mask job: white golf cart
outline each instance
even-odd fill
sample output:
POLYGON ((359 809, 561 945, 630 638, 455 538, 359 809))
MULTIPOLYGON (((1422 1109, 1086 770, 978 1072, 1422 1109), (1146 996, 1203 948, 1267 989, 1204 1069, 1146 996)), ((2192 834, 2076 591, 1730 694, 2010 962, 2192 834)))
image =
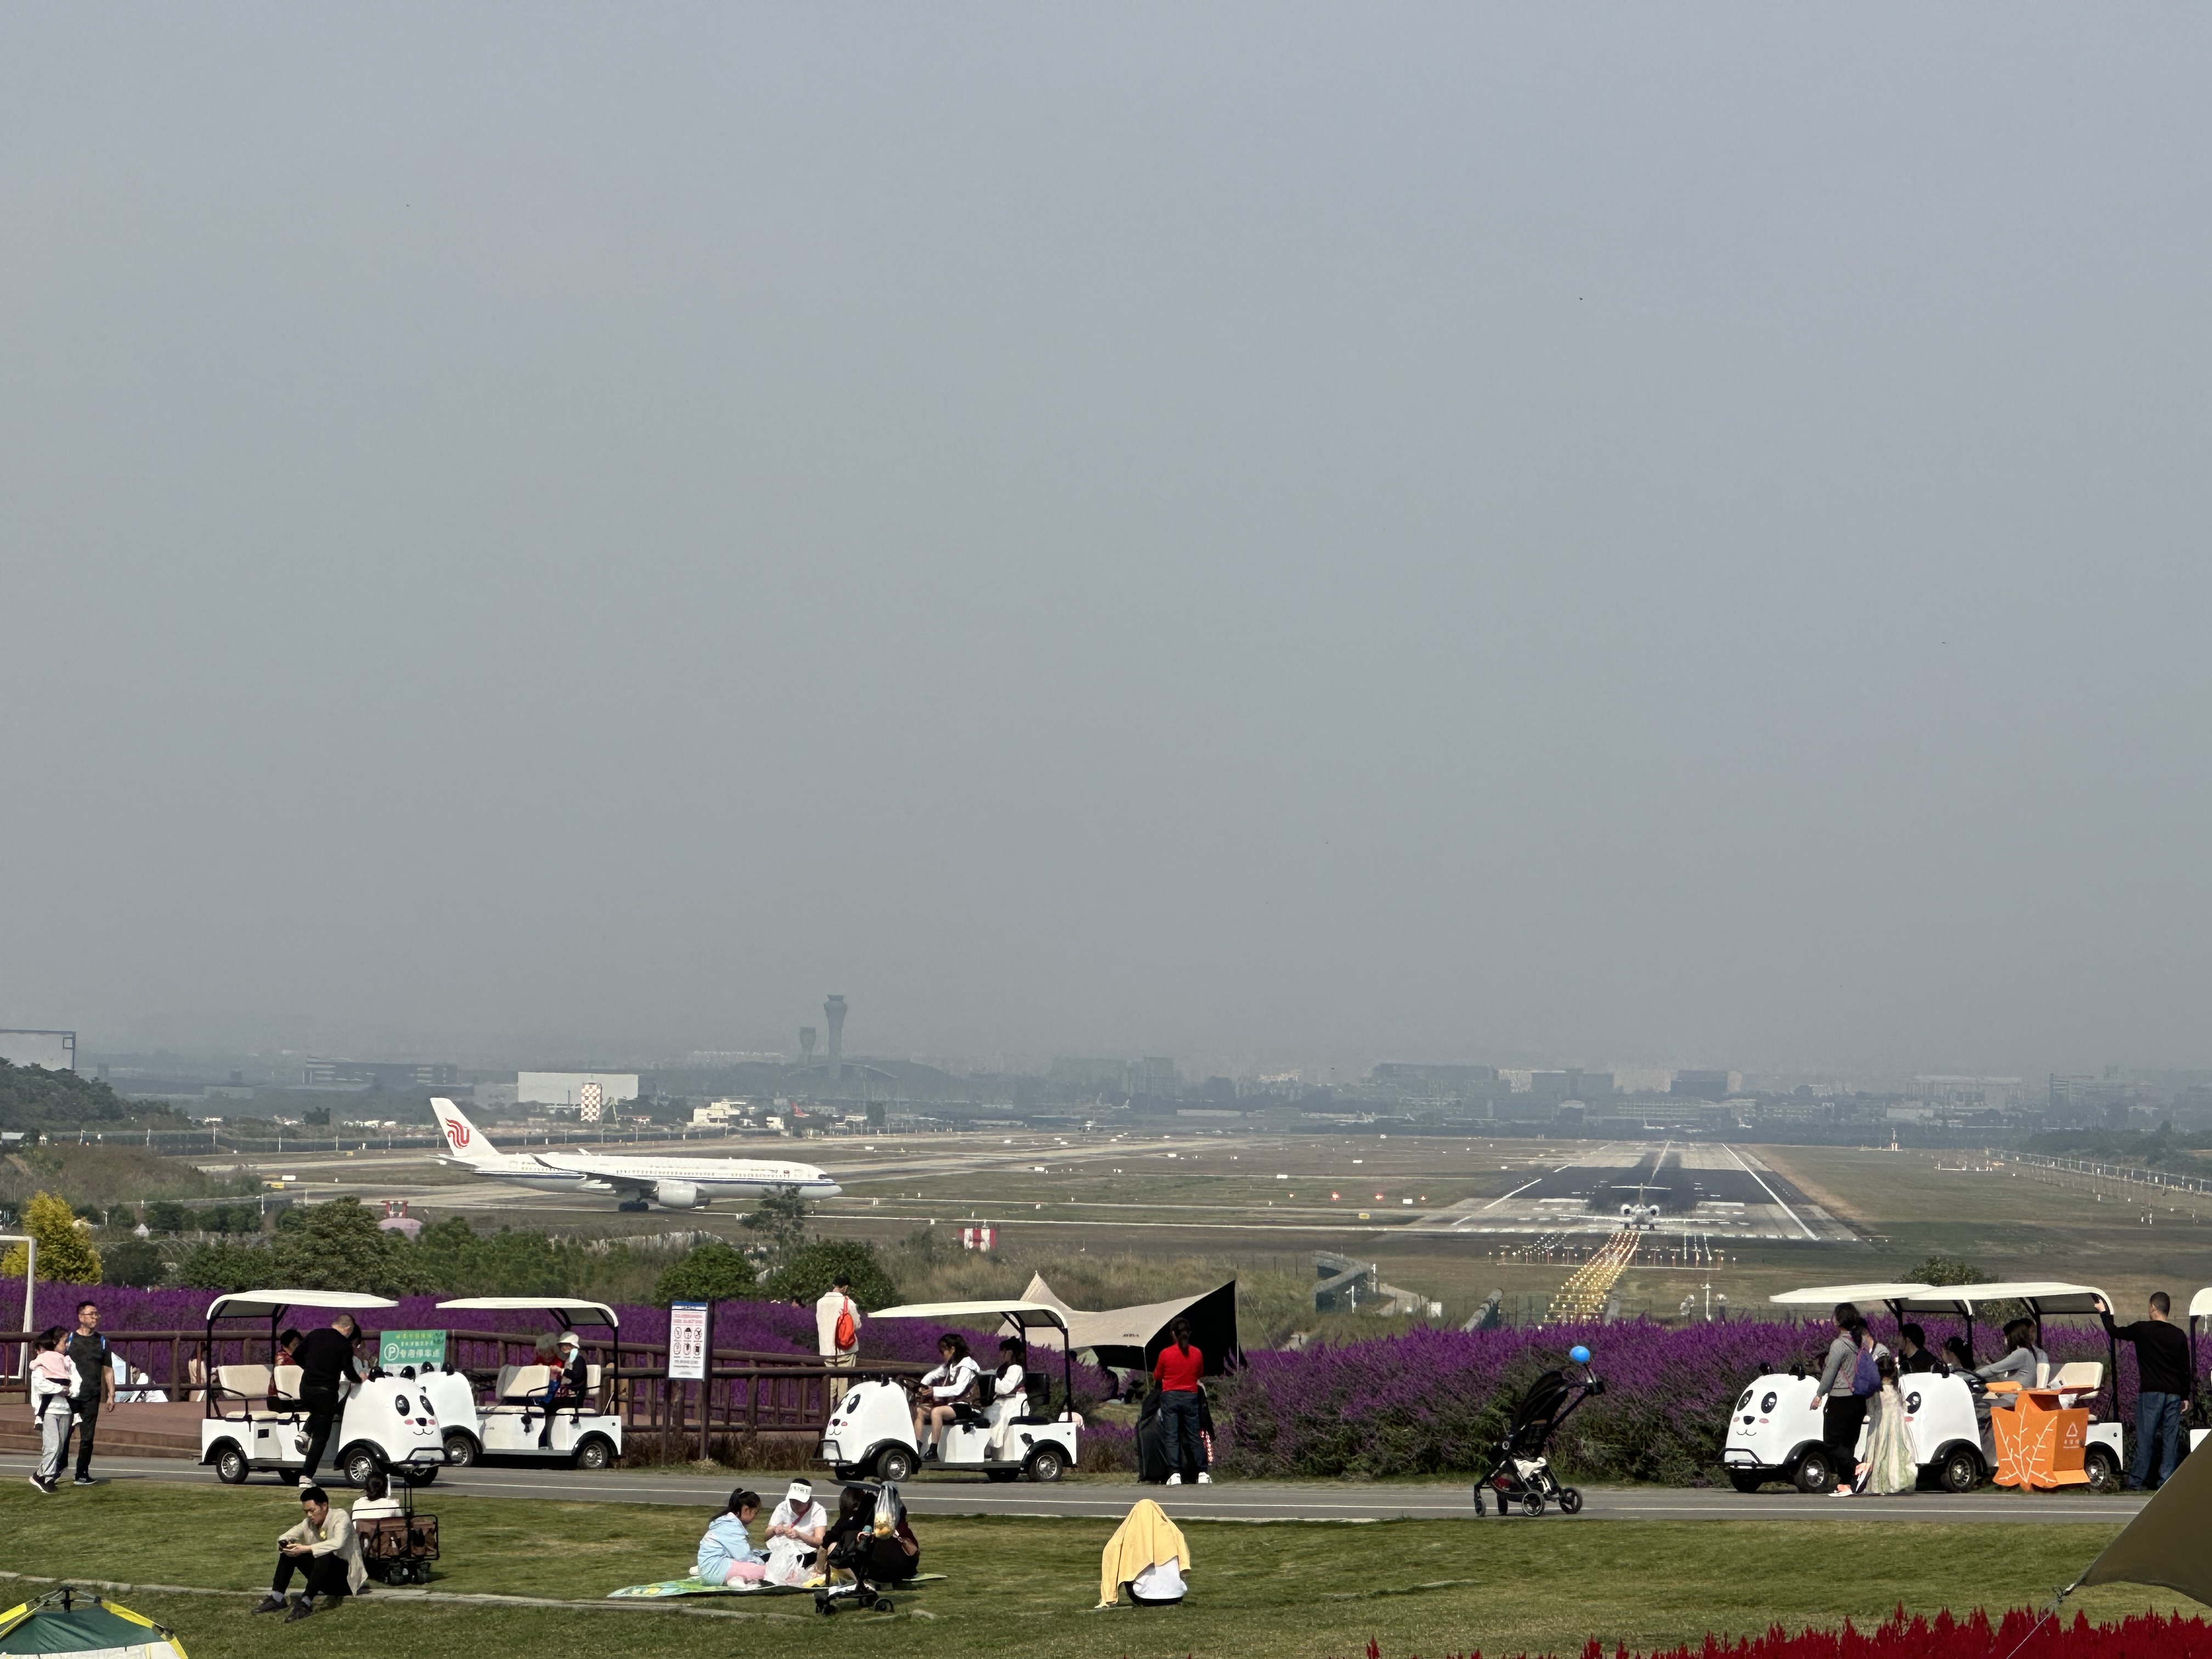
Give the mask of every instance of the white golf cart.
MULTIPOLYGON (((1814 1407, 1820 1379, 1800 1362, 1785 1372, 1770 1372, 1754 1379, 1735 1404, 1721 1459, 1736 1491, 1749 1493, 1769 1481, 1785 1481, 1810 1494, 1833 1491, 1838 1475, 1823 1441, 1823 1413, 1814 1407)), ((1972 1397, 1963 1379, 1929 1376, 1911 1378, 1922 1404, 1908 1403, 1918 1462, 1936 1464, 1938 1482, 1954 1491, 1969 1491, 1980 1481, 1985 1470, 1972 1397), (1941 1390, 1917 1386, 1940 1381, 1947 1385, 1941 1390)), ((1874 1283, 1808 1287, 1775 1295, 1772 1303, 1796 1312, 1824 1311, 1848 1301, 1865 1311, 1886 1306, 1893 1312, 1905 1297, 1933 1292, 1933 1287, 1917 1283, 1874 1283)))
MULTIPOLYGON (((996 1483, 1024 1477, 1042 1484, 1055 1481, 1079 1459, 1079 1420, 1070 1407, 1073 1359, 1066 1324, 1059 1310, 1019 1300, 905 1305, 872 1313, 870 1320, 915 1319, 971 1326, 983 1319, 1000 1322, 1027 1341, 1030 1330, 1054 1331, 1064 1358, 1060 1412, 1049 1410, 1050 1380, 1032 1365, 1028 1369, 1029 1410, 1002 1425, 993 1414, 995 1408, 963 1405, 955 1423, 944 1429, 939 1458, 927 1467, 939 1470, 980 1473, 996 1483), (991 1443, 1003 1426, 1000 1454, 992 1456, 991 1443)), ((830 1465, 841 1480, 870 1475, 892 1482, 907 1482, 923 1464, 913 1432, 913 1403, 905 1384, 883 1373, 868 1374, 865 1366, 829 1419, 815 1462, 830 1465)))
MULTIPOLYGON (((1964 1320, 1969 1353, 1974 1352, 1976 1319, 1989 1319, 2001 1325, 2009 1316, 2022 1315, 2033 1322, 2035 1346, 2044 1346, 2044 1325, 2048 1318, 2097 1318, 2096 1302, 2112 1307, 2112 1299, 2096 1286, 2056 1281, 2008 1281, 1934 1288, 1903 1300, 1899 1310, 1904 1318, 1930 1315, 1964 1320)), ((2122 1425, 2114 1413, 2118 1395, 2117 1343, 2108 1337, 2106 1362, 2075 1361, 2057 1365, 2036 1379, 2039 1386, 2057 1391, 2063 1409, 2085 1408, 2088 1417, 2081 1445, 2083 1482, 2090 1491, 2101 1493, 2118 1491, 2125 1462, 2122 1425)), ((2001 1328, 1992 1358, 2002 1352, 2001 1328)))
MULTIPOLYGON (((1832 1491, 1841 1476, 1823 1442, 1823 1413, 1814 1408, 1819 1376, 1802 1364, 1756 1378, 1738 1399, 1729 1421, 1722 1460, 1736 1490, 1749 1493, 1768 1481, 1785 1481, 1810 1494, 1832 1491)), ((1824 1310, 1840 1302, 1853 1302, 1866 1312, 1880 1307, 1900 1321, 1928 1314, 1965 1320, 1970 1352, 1975 1319, 1997 1303, 2023 1306, 2039 1328, 2044 1316, 2094 1312, 2094 1288, 2036 1281, 1942 1287, 1902 1282, 1809 1287, 1774 1296, 1773 1304, 1802 1310, 1824 1310)), ((1915 1458, 1923 1478, 1952 1492, 1970 1492, 1991 1473, 1995 1458, 1980 1430, 1975 1385, 1961 1374, 1937 1371, 1911 1374, 1899 1379, 1915 1458)), ((2119 1425, 2092 1423, 2084 1463, 2093 1488, 2102 1492, 2118 1484, 2119 1425)), ((2103 1365, 2079 1362, 2058 1368, 2048 1382, 2062 1389, 2068 1406, 2095 1395, 2106 1372, 2103 1365)), ((1856 1455, 1864 1455, 1867 1431, 1863 1429, 1856 1455)))
MULTIPOLYGON (((2187 1332, 2191 1358, 2191 1370, 2192 1379, 2200 1375, 2198 1340, 2204 1333, 2208 1322, 2212 1322, 2212 1287, 2199 1289, 2193 1296, 2188 1307, 2187 1332)), ((2187 1431, 2185 1455, 2196 1451, 2212 1431, 2192 1428, 2187 1431)))
MULTIPOLYGON (((536 1364, 501 1366, 480 1407, 471 1380, 449 1363, 441 1370, 427 1370, 422 1379, 438 1408, 447 1463, 463 1468, 487 1456, 598 1470, 609 1467, 622 1452, 623 1422, 611 1407, 614 1365, 587 1362, 582 1394, 565 1394, 549 1408, 545 1399, 552 1376, 549 1367, 536 1364)), ((579 1324, 605 1327, 610 1334, 604 1352, 618 1352, 618 1318, 608 1304, 569 1297, 480 1297, 449 1300, 437 1304, 440 1312, 545 1311, 566 1331, 579 1324)))
MULTIPOLYGON (((305 1469, 308 1414, 299 1397, 299 1367, 273 1364, 280 1326, 294 1306, 355 1312, 396 1306, 390 1299, 354 1293, 302 1289, 272 1289, 232 1293, 216 1297, 208 1309, 203 1358, 208 1380, 200 1462, 215 1467, 222 1482, 240 1485, 257 1471, 296 1478, 305 1469), (271 1364, 216 1364, 217 1342, 235 1341, 249 1352, 261 1333, 218 1329, 219 1322, 264 1321, 271 1364)), ((392 1468, 414 1486, 430 1485, 446 1460, 437 1416, 427 1392, 412 1381, 371 1372, 368 1382, 347 1387, 330 1442, 336 1474, 357 1486, 379 1468, 392 1468)))

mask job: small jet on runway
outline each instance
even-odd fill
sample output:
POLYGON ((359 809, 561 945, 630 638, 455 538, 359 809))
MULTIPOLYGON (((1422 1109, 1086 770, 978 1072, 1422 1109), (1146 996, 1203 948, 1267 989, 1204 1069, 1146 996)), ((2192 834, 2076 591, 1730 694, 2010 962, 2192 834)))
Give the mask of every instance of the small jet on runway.
POLYGON ((431 1102, 452 1156, 441 1160, 490 1178, 571 1192, 617 1192, 623 1194, 623 1208, 702 1209, 718 1198, 757 1198, 780 1188, 793 1188, 809 1200, 836 1196, 842 1190, 832 1178, 815 1166, 782 1161, 681 1157, 641 1158, 550 1150, 541 1153, 514 1154, 499 1152, 453 1101, 439 1097, 431 1102))

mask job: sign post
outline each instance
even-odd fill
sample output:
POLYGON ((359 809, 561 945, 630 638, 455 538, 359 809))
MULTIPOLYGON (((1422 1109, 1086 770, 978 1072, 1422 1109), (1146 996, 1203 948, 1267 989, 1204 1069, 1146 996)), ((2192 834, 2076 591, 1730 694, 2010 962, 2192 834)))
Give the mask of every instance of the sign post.
POLYGON ((418 1370, 439 1367, 445 1363, 447 1334, 445 1330, 387 1330, 380 1333, 378 1365, 386 1371, 395 1371, 407 1365, 418 1370))
POLYGON ((670 1306, 668 1378, 672 1382, 696 1380, 700 1382, 700 1455, 703 1461, 708 1455, 711 1358, 712 1302, 677 1302, 670 1306))

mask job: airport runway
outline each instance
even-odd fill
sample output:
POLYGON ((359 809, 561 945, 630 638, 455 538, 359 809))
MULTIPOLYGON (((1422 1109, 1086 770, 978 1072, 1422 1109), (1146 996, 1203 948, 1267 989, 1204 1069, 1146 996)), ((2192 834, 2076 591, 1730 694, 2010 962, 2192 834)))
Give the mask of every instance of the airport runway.
MULTIPOLYGON (((919 1514, 1121 1517, 1139 1497, 1152 1496, 1179 1519, 1370 1522, 1394 1519, 1474 1519, 1468 1484, 1392 1485, 1222 1481, 1206 1487, 1153 1488, 1131 1481, 1078 1480, 1043 1487, 1020 1481, 1006 1486, 951 1477, 909 1482, 901 1493, 919 1514)), ((1727 1491, 1632 1487, 1586 1489, 1583 1519, 1687 1522, 1878 1520, 1988 1523, 2094 1522, 2118 1525, 2132 1518, 2147 1499, 2139 1495, 2093 1496, 2082 1493, 2025 1496, 1993 1488, 1962 1497, 1926 1492, 1893 1498, 1809 1498, 1780 1487, 1747 1496, 1727 1491)), ((698 1475, 689 1472, 647 1468, 599 1473, 480 1467, 446 1472, 418 1500, 431 1507, 440 1495, 668 1504, 711 1510, 735 1484, 751 1482, 766 1495, 785 1482, 768 1474, 698 1475)), ((214 1472, 179 1459, 99 1459, 94 1473, 118 1483, 216 1484, 214 1472)), ((35 1460, 17 1456, 0 1464, 10 1480, 27 1476, 35 1460)), ((287 1489, 272 1477, 256 1477, 247 1489, 278 1498, 287 1489)), ((1546 1524, 1571 1524, 1569 1518, 1547 1511, 1546 1524)))

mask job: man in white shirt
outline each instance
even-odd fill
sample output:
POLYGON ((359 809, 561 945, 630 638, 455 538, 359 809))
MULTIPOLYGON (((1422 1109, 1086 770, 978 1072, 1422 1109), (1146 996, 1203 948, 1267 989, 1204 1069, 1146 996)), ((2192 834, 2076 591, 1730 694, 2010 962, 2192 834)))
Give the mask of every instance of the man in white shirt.
MULTIPOLYGON (((857 1365, 861 1312, 850 1295, 850 1273, 841 1270, 836 1274, 832 1286, 815 1304, 818 1353, 826 1366, 849 1370, 857 1365)), ((847 1393, 850 1382, 842 1377, 830 1380, 830 1399, 833 1409, 847 1393)))

